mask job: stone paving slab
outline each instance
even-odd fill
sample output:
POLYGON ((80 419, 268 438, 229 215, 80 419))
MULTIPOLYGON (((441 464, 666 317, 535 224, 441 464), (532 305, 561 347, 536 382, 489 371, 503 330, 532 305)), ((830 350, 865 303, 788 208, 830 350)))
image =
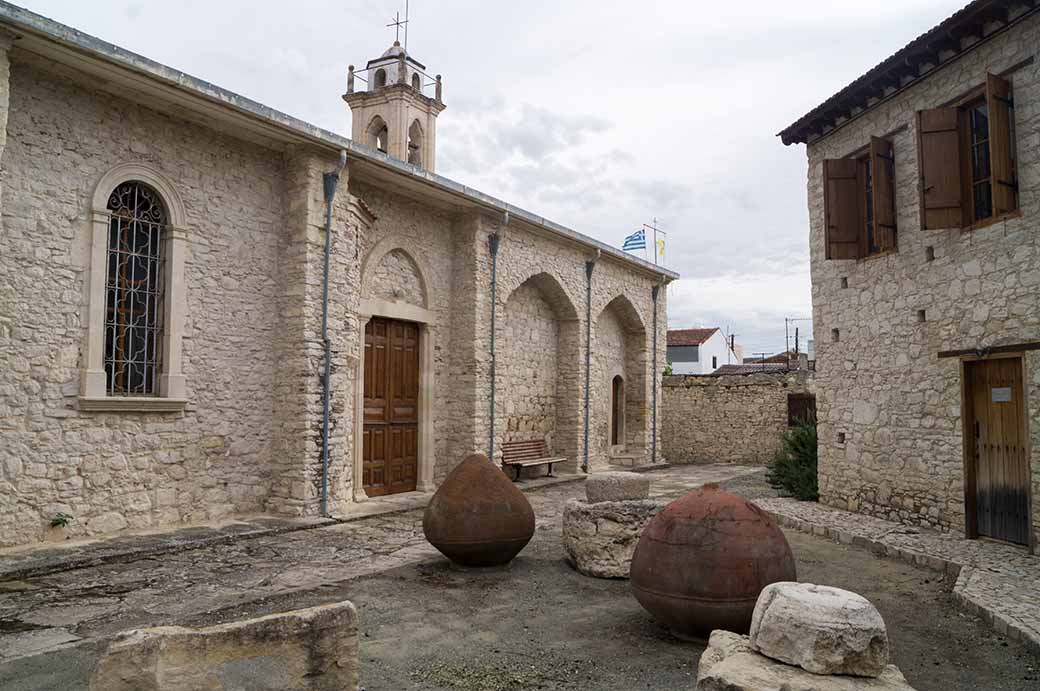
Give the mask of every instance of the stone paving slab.
POLYGON ((758 505, 773 516, 780 525, 856 546, 865 547, 881 555, 945 573, 955 580, 953 595, 965 609, 979 616, 1001 634, 1021 641, 1034 651, 1040 653, 1040 557, 1030 554, 1023 548, 986 540, 970 540, 924 527, 909 526, 812 503, 785 498, 756 499, 758 505))

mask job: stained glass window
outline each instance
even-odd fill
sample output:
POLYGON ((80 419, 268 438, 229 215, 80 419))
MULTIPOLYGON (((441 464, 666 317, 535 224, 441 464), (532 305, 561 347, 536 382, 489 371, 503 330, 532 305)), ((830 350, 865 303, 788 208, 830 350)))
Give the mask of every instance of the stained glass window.
POLYGON ((160 374, 163 336, 165 275, 163 252, 163 238, 168 219, 166 210, 158 194, 144 183, 130 181, 122 184, 111 193, 107 207, 110 214, 106 267, 106 311, 104 359, 108 394, 120 396, 158 396, 158 378, 160 374))

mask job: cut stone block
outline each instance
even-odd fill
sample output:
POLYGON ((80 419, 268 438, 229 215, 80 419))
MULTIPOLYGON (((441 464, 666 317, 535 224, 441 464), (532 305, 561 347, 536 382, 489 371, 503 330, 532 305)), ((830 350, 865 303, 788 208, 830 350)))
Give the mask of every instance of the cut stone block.
POLYGON ((889 647, 885 623, 874 605, 856 593, 832 587, 806 583, 780 582, 767 586, 757 600, 750 631, 750 644, 754 650, 771 658, 797 666, 815 674, 837 674, 873 677, 881 675, 888 665, 889 647))
POLYGON ((652 517, 665 507, 668 502, 657 500, 609 501, 592 504, 571 498, 565 505, 563 519, 563 540, 568 562, 585 575, 602 578, 628 578, 633 554, 643 529, 652 517))
POLYGON ((650 479, 645 474, 617 471, 596 473, 589 475, 585 483, 587 499, 589 503, 646 499, 649 497, 650 479))
POLYGON ((897 667, 889 664, 878 677, 822 676, 768 658, 751 649, 748 637, 726 631, 716 630, 711 633, 708 648, 701 654, 696 691, 848 691, 914 691, 897 667))
POLYGON ((160 627, 124 632, 111 644, 96 668, 90 684, 91 691, 228 691, 232 689, 311 691, 352 691, 358 688, 359 670, 358 615, 352 603, 346 601, 338 603, 205 628, 160 627))

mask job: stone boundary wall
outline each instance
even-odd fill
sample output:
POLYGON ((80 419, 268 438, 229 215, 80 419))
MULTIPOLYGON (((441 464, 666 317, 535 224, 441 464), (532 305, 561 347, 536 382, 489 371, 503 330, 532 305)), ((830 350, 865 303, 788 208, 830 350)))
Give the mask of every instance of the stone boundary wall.
POLYGON ((780 436, 788 424, 788 393, 814 393, 813 373, 804 371, 717 376, 705 375, 672 375, 663 377, 661 413, 662 417, 662 452, 670 463, 724 462, 754 465, 763 465, 772 460, 778 445, 780 436))

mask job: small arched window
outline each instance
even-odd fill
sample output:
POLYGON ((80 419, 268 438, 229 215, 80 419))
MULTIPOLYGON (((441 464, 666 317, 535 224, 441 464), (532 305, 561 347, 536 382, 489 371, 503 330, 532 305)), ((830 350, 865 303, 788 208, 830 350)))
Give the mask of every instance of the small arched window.
POLYGON ((110 214, 106 261, 104 366, 108 394, 119 396, 153 396, 157 394, 162 355, 165 319, 164 308, 166 280, 163 247, 168 220, 167 211, 158 193, 149 186, 137 181, 129 181, 119 185, 109 196, 107 208, 110 214))
POLYGON ((623 437, 623 420, 625 404, 624 397, 624 383, 621 375, 617 375, 612 378, 611 397, 611 444, 614 446, 621 445, 623 437))
POLYGON ((408 132, 408 162, 418 166, 422 165, 423 132, 418 120, 415 120, 410 126, 408 132))
POLYGON ((422 88, 421 79, 420 75, 417 73, 413 73, 411 80, 412 87, 417 90, 421 92, 422 88))
POLYGON ((375 73, 373 80, 373 84, 374 88, 381 88, 386 86, 387 77, 385 69, 379 68, 375 73))

